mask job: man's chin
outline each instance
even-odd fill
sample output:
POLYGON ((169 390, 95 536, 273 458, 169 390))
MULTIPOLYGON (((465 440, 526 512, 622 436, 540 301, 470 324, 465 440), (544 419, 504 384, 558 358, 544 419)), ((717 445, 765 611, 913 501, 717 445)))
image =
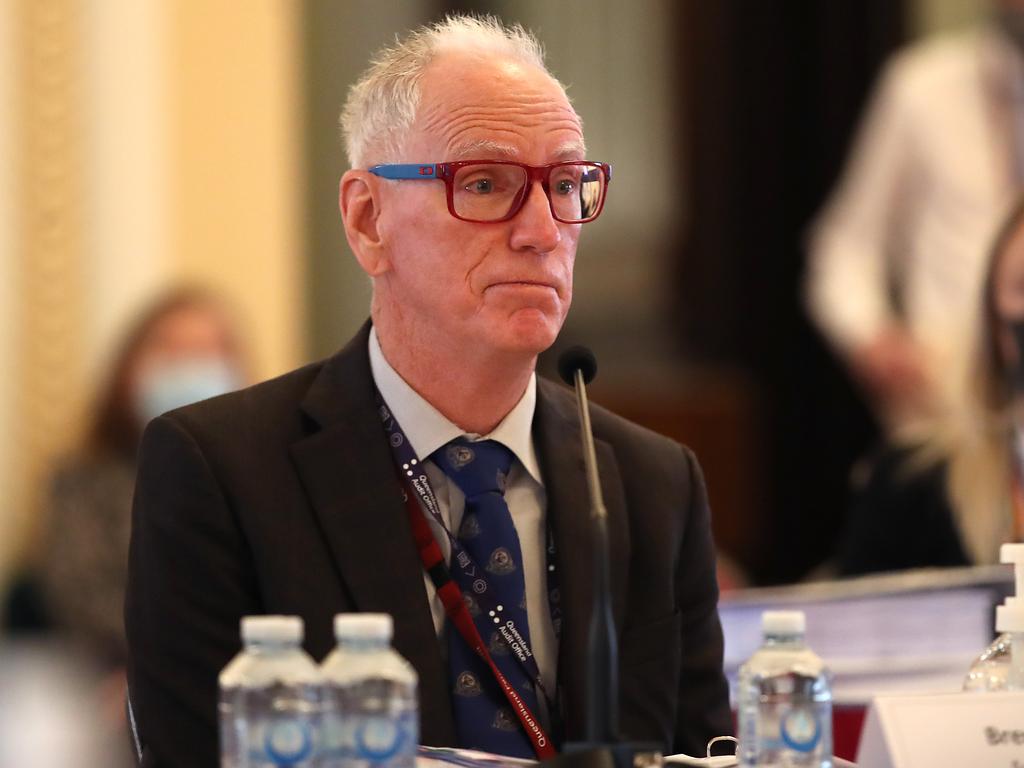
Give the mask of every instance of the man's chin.
POLYGON ((528 310, 521 310, 513 315, 502 329, 500 345, 510 352, 516 352, 532 356, 539 355, 553 344, 561 328, 561 318, 556 319, 543 312, 528 310))

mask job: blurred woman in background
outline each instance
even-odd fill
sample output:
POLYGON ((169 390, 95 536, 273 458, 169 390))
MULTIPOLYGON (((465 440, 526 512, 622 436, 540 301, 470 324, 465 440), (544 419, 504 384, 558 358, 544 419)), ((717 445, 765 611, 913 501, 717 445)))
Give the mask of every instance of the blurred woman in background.
POLYGON ((143 429, 149 420, 168 410, 238 388, 245 383, 245 365, 235 325, 221 300, 197 288, 182 288, 166 294, 145 311, 129 331, 116 356, 99 398, 91 425, 80 450, 61 462, 53 475, 48 491, 40 560, 34 569, 46 612, 56 632, 74 641, 102 667, 113 672, 112 680, 123 681, 125 646, 122 618, 136 453, 143 429))
POLYGON ((46 606, 56 628, 76 639, 103 665, 120 669, 125 658, 122 616, 136 455, 143 428, 153 418, 170 409, 241 387, 245 377, 239 338, 223 304, 208 293, 192 288, 174 290, 154 303, 133 325, 115 358, 81 451, 64 461, 53 476, 49 494, 49 516, 43 549, 45 557, 38 570, 46 606))
POLYGON ((979 304, 978 323, 973 348, 965 351, 963 371, 949 371, 962 382, 946 417, 939 423, 917 425, 904 433, 901 447, 891 449, 877 459, 870 476, 856 497, 839 553, 840 571, 845 575, 923 567, 997 563, 1000 544, 1024 539, 1024 203, 1022 199, 1009 214, 991 248, 979 304))

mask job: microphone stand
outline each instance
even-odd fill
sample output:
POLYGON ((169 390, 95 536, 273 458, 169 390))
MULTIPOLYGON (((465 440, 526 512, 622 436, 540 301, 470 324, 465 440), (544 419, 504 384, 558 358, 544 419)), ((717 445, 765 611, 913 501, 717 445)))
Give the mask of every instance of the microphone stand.
POLYGON ((587 699, 585 741, 593 743, 610 743, 618 739, 618 694, 617 639, 612 612, 608 549, 607 514, 598 475, 596 456, 583 371, 578 367, 573 374, 581 429, 581 437, 592 513, 591 536, 594 577, 592 611, 588 637, 587 678, 593 684, 587 699))
MULTIPOLYGON (((621 741, 618 730, 618 699, 619 693, 617 637, 612 613, 608 547, 607 514, 600 485, 583 368, 577 364, 573 373, 573 380, 581 426, 581 439, 592 513, 591 530, 593 565, 593 598, 591 619, 588 631, 588 646, 586 669, 589 686, 585 723, 584 742, 566 742, 561 754, 545 763, 553 768, 647 768, 661 763, 661 746, 653 743, 630 743, 621 741)), ((596 370, 595 363, 591 369, 591 378, 596 370)))

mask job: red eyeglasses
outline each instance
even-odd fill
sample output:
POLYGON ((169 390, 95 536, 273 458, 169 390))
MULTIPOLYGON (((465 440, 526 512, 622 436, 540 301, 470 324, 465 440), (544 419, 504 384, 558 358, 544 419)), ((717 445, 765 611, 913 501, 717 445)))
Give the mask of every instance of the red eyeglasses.
POLYGON ((383 164, 368 168, 369 172, 382 178, 397 180, 441 180, 445 182, 448 208, 451 215, 460 220, 482 223, 507 221, 518 213, 527 199, 533 182, 540 182, 548 200, 553 218, 564 223, 586 223, 595 220, 602 210, 611 176, 611 166, 605 163, 568 161, 539 166, 500 160, 482 160, 427 164, 383 164))

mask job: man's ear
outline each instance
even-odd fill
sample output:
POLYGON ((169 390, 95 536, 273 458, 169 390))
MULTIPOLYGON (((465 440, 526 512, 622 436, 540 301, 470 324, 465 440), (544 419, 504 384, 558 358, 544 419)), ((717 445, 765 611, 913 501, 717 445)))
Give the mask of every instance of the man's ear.
POLYGON ((380 210, 379 190, 374 177, 366 171, 356 170, 349 170, 342 177, 339 184, 339 206, 349 244, 363 270, 372 277, 382 274, 391 267, 378 225, 380 210))

